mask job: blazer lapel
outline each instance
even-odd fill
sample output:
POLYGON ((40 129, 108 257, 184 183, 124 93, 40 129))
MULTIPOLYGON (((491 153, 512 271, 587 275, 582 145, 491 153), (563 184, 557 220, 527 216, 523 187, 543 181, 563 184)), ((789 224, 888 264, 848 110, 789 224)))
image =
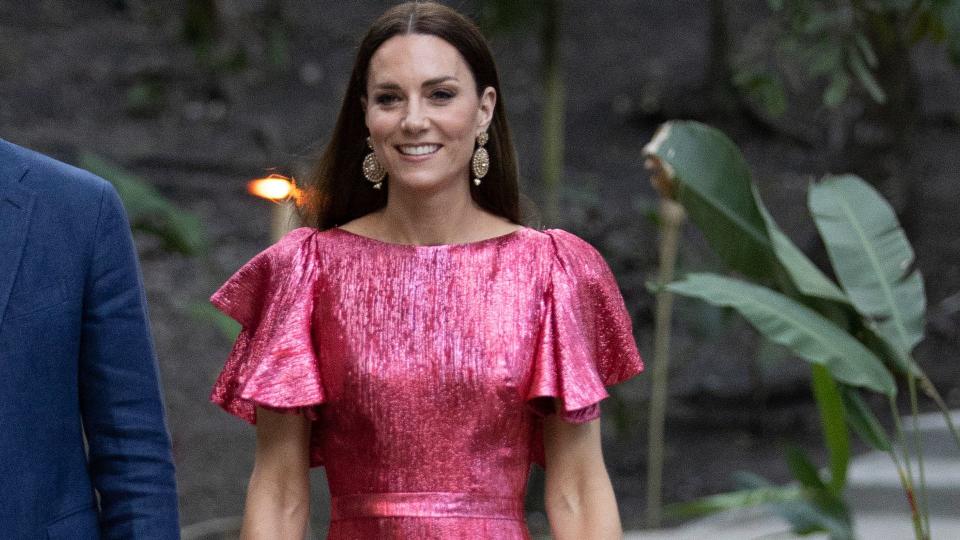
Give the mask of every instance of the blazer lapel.
POLYGON ((34 204, 35 195, 20 185, 20 179, 28 172, 28 167, 12 156, 0 154, 0 207, 0 327, 2 327, 5 312, 26 242, 30 219, 34 204))

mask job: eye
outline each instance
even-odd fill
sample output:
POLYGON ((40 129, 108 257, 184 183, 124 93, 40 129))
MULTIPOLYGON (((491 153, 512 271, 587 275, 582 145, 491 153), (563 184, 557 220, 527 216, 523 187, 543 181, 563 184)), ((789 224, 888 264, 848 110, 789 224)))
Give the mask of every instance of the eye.
POLYGON ((438 101, 448 101, 452 99, 456 96, 456 92, 451 90, 443 89, 437 89, 430 94, 431 99, 438 101))
POLYGON ((379 105, 387 106, 396 103, 400 98, 396 94, 388 93, 380 94, 375 96, 375 102, 379 105))

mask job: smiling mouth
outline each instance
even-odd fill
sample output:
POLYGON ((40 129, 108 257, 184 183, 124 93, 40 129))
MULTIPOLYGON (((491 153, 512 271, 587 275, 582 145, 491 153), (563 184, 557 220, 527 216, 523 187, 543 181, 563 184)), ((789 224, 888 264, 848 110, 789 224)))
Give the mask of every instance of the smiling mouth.
POLYGON ((403 145, 397 146, 398 151, 403 155, 414 156, 420 156, 432 154, 438 151, 442 146, 435 144, 422 144, 420 145, 403 145))

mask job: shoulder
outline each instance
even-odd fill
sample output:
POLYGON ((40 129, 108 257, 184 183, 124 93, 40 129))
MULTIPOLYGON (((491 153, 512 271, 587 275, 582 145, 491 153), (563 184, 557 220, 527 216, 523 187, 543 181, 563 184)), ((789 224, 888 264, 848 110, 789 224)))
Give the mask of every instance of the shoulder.
POLYGON ((599 275, 605 275, 610 272, 608 265, 598 250, 588 242, 573 233, 560 229, 547 229, 540 232, 546 236, 550 243, 550 252, 554 259, 554 269, 571 277, 584 278, 594 278, 599 275))
POLYGON ((112 184, 89 172, 28 149, 0 140, 0 189, 4 183, 33 200, 30 220, 29 237, 41 242, 45 250, 83 258, 85 265, 96 258, 95 252, 100 246, 110 249, 131 244, 129 225, 122 202, 112 184))
POLYGON ((14 181, 21 188, 33 194, 38 202, 38 211, 58 216, 58 221, 68 220, 76 226, 82 228, 91 223, 96 223, 103 212, 118 214, 122 212, 122 205, 116 191, 109 182, 87 171, 67 164, 37 152, 0 140, 0 163, 9 179, 11 170, 16 177, 14 181))
POLYGON ((302 294, 316 278, 317 272, 316 253, 317 249, 314 243, 319 231, 308 227, 302 227, 288 233, 277 242, 255 256, 238 269, 211 297, 211 302, 219 309, 246 327, 255 327, 263 311, 276 297, 286 294, 302 294))
POLYGON ((315 244, 320 231, 310 227, 300 227, 287 233, 279 240, 256 255, 245 267, 249 267, 251 263, 256 263, 256 267, 262 271, 268 271, 272 273, 281 272, 285 269, 297 266, 298 261, 302 262, 315 260, 317 253, 317 248, 315 244))
POLYGON ((89 172, 34 151, 0 140, 0 154, 5 162, 18 164, 26 171, 21 181, 23 186, 36 192, 40 195, 48 194, 67 199, 78 197, 82 199, 99 199, 106 191, 112 191, 111 183, 89 172))

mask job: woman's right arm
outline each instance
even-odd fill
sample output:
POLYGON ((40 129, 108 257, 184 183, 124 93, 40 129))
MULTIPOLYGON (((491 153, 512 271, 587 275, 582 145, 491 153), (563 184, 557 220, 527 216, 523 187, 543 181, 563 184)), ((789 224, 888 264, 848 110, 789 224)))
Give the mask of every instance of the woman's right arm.
POLYGON ((282 414, 258 407, 257 411, 255 463, 248 487, 241 540, 254 540, 304 538, 309 518, 309 455, 310 421, 301 414, 282 414))

